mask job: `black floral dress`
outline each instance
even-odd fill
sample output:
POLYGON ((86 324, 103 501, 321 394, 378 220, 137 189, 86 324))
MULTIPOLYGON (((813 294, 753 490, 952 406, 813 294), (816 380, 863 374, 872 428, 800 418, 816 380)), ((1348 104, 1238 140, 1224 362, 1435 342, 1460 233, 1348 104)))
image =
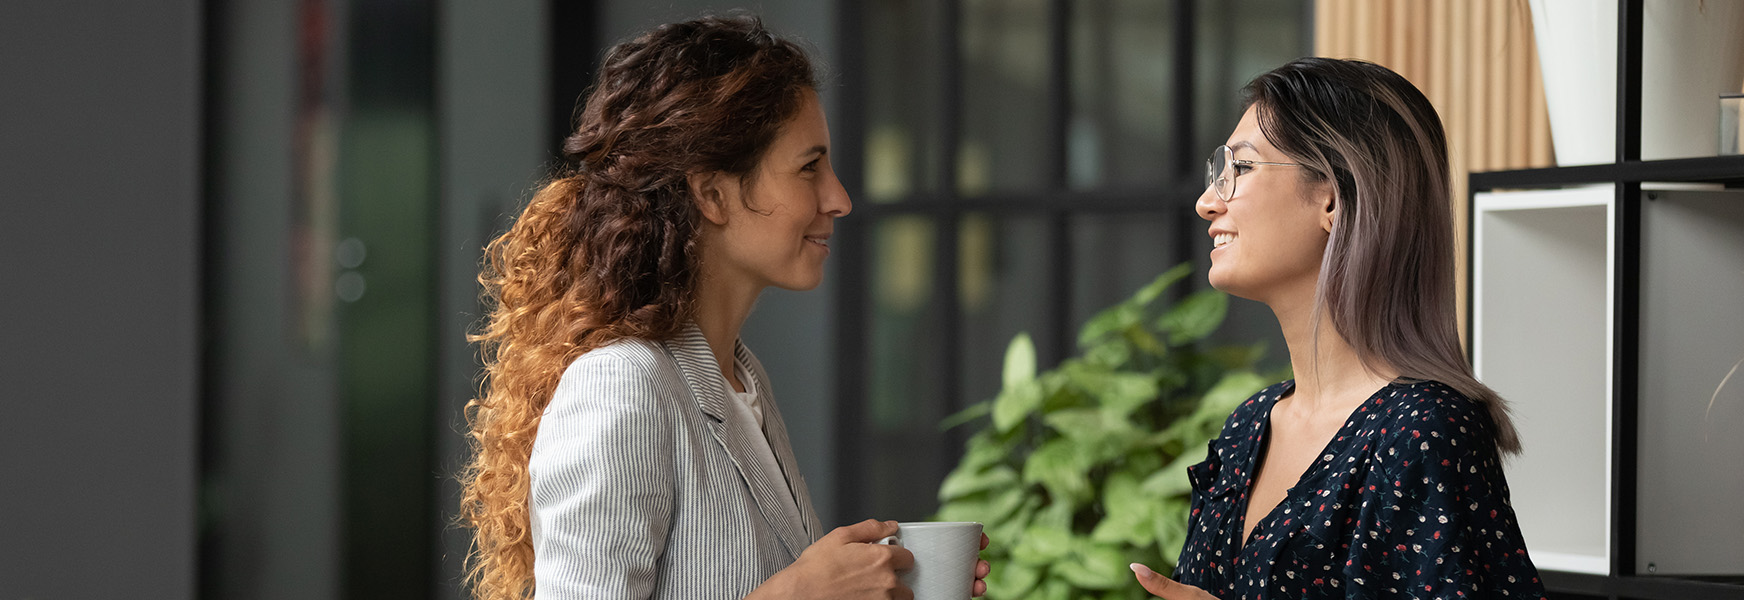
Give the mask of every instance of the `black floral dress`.
POLYGON ((1492 421, 1483 407, 1439 382, 1394 383, 1376 392, 1355 411, 1280 504, 1255 526, 1246 545, 1241 540, 1248 495, 1264 451, 1272 407, 1295 384, 1288 380, 1259 392, 1234 411, 1218 439, 1211 441, 1207 460, 1188 469, 1194 488, 1188 538, 1177 563, 1175 579, 1201 588, 1223 600, 1258 600, 1263 598, 1542 599, 1544 590, 1520 535, 1492 435, 1492 421))

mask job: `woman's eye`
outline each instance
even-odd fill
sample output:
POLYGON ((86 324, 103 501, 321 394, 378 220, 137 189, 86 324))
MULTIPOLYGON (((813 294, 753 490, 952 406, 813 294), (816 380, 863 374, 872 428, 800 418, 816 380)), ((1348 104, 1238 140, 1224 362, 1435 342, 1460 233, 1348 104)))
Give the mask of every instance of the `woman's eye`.
POLYGON ((1252 170, 1254 168, 1250 165, 1242 164, 1238 164, 1234 165, 1237 174, 1244 174, 1252 170))
POLYGON ((802 171, 807 172, 814 172, 817 170, 819 162, 818 160, 812 160, 806 164, 802 167, 802 171))

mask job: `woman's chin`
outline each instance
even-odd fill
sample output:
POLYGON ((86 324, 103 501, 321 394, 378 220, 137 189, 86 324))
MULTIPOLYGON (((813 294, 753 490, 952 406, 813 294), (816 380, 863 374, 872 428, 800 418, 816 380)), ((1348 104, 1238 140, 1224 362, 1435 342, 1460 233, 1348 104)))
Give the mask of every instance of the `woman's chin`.
POLYGON ((1226 271, 1222 271, 1214 265, 1208 273, 1207 282, 1212 288, 1235 297, 1251 300, 1256 300, 1253 289, 1226 271))
POLYGON ((823 278, 823 272, 817 272, 800 275, 773 282, 772 286, 784 290, 800 292, 810 291, 821 285, 823 278))
POLYGON ((1213 288, 1226 293, 1231 293, 1230 287, 1233 282, 1226 269, 1221 268, 1214 262, 1207 272, 1207 283, 1213 288))

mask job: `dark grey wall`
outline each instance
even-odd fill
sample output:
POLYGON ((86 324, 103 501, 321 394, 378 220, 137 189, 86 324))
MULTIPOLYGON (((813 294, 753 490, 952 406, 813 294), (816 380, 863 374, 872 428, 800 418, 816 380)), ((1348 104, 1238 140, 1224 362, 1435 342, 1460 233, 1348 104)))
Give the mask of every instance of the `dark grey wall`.
MULTIPOLYGON (((440 329, 438 333, 441 384, 437 406, 439 470, 444 475, 437 502, 445 521, 458 513, 459 485, 453 476, 467 459, 463 407, 478 392, 479 348, 465 340, 481 316, 477 278, 487 238, 512 221, 545 174, 548 161, 558 149, 546 146, 549 95, 548 6, 544 0, 510 0, 484 3, 467 0, 440 1, 438 84, 442 221, 440 243, 440 329)), ((469 529, 441 526, 436 587, 440 598, 462 598, 464 593, 458 578, 471 539, 469 529)))
MULTIPOLYGON (((210 406, 204 425, 210 436, 205 457, 204 491, 211 501, 206 538, 212 552, 201 585, 215 598, 337 598, 342 582, 342 531, 340 423, 335 366, 328 346, 305 342, 308 324, 294 299, 300 297, 294 267, 295 174, 297 5, 273 0, 234 0, 215 4, 211 50, 212 102, 209 227, 208 313, 213 327, 207 334, 210 406)), ((336 334, 328 322, 315 324, 328 341, 336 334)))
POLYGON ((6 317, 4 350, 0 350, 0 399, 6 425, 0 439, 0 512, 8 520, 0 537, 0 598, 191 598, 195 580, 196 401, 199 376, 200 118, 200 3, 195 0, 138 3, 11 0, 0 4, 0 253, 0 313, 6 317))

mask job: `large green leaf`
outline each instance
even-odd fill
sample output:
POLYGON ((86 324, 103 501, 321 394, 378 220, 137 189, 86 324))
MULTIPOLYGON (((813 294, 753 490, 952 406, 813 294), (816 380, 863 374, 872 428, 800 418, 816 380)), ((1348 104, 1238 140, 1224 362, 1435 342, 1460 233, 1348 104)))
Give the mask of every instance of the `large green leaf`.
POLYGON ((949 430, 988 415, 992 412, 992 401, 978 402, 959 412, 949 416, 942 420, 939 427, 941 431, 949 430))
POLYGON ((1008 389, 1033 380, 1036 375, 1036 351, 1033 342, 1027 333, 1021 333, 1014 337, 1007 348, 1003 363, 1002 380, 1004 387, 1008 389))
POLYGON ((1020 599, 1027 597, 1041 580, 1043 567, 1010 561, 993 566, 985 581, 987 585, 986 596, 989 600, 1020 599))
POLYGON ((1019 476, 1015 469, 1005 465, 997 465, 983 470, 971 470, 959 469, 951 473, 941 484, 939 492, 939 500, 945 502, 974 493, 992 489, 1000 489, 1019 484, 1019 476))
POLYGON ((993 422, 996 430, 1002 433, 1010 431, 1029 417, 1042 405, 1044 398, 1042 387, 1033 379, 1005 388, 995 400, 992 412, 993 422))
POLYGON ((1123 416, 1140 406, 1157 399, 1160 392, 1157 378, 1149 373, 1116 373, 1108 376, 1100 390, 1099 398, 1101 405, 1116 414, 1123 416))
MULTIPOLYGON (((1001 490, 990 490, 960 497, 944 504, 934 518, 940 521, 974 521, 983 523, 989 530, 999 527, 1017 516, 1017 512, 1026 499, 1025 490, 1017 487, 1012 487, 1001 490)), ((993 537, 990 530, 989 537, 993 537)))
POLYGON ((1086 472, 1090 465, 1086 455, 1080 452, 1081 446, 1072 442, 1069 438, 1059 438, 1039 446, 1026 460, 1023 467, 1022 479, 1026 483, 1039 483, 1049 491, 1052 502, 1056 504, 1078 504, 1088 497, 1091 491, 1089 479, 1086 472))
POLYGON ((1144 305, 1128 302, 1111 307, 1094 316, 1085 326, 1080 335, 1079 342, 1082 347, 1091 347, 1112 334, 1140 324, 1144 318, 1144 305))
POLYGON ((1142 492, 1154 498, 1166 498, 1188 494, 1191 490, 1191 485, 1186 468, 1206 459, 1207 449, 1202 443, 1189 449, 1170 463, 1149 476, 1142 484, 1142 492))
POLYGON ((1069 582, 1062 579, 1047 579, 1030 598, 1034 600, 1072 600, 1074 591, 1069 582))
POLYGON ((1155 498, 1141 492, 1138 478, 1135 474, 1123 471, 1111 474, 1106 482, 1101 500, 1105 513, 1102 519, 1091 532, 1090 540, 1103 543, 1123 543, 1139 546, 1149 545, 1154 539, 1154 532, 1150 522, 1154 511, 1155 498))
POLYGON ((1170 567, 1174 566, 1186 539, 1189 513, 1191 505, 1190 500, 1183 498, 1170 498, 1162 501, 1158 515, 1155 519, 1157 548, 1170 567))
POLYGON ((1128 364, 1132 358, 1132 348, 1126 343, 1101 343, 1084 349, 1083 362, 1089 364, 1107 368, 1118 368, 1128 364))
POLYGON ((1086 408, 1056 410, 1045 416, 1043 422, 1066 437, 1082 442, 1090 441, 1103 435, 1106 428, 1101 410, 1086 408))
POLYGON ((1194 416, 1201 419, 1208 419, 1220 423, 1244 401, 1267 386, 1267 381, 1251 371, 1237 371, 1226 374, 1206 392, 1194 416))
POLYGON ((1031 565, 1048 565, 1067 556, 1071 551, 1074 543, 1072 534, 1068 529, 1041 525, 1031 525, 1025 532, 1022 539, 1013 547, 1011 557, 1013 561, 1031 565))
POLYGON ((966 452, 960 461, 958 469, 968 469, 973 470, 1005 462, 1010 456, 1011 449, 1008 443, 1002 443, 989 431, 982 431, 971 437, 968 442, 966 452))
POLYGON ((1192 270, 1191 263, 1184 263, 1174 267, 1163 273, 1136 293, 1130 301, 1139 305, 1148 305, 1156 301, 1168 287, 1186 277, 1192 270))
MULTIPOLYGON (((986 535, 990 538, 989 552, 994 554, 1009 553, 1011 548, 1022 540, 1026 531, 1034 523, 1034 519, 1043 501, 1028 489, 1013 488, 1010 492, 1017 492, 1017 507, 1002 519, 991 521, 983 521, 986 535)), ((937 519, 943 521, 962 520, 980 520, 978 519, 957 519, 941 516, 937 519)))
POLYGON ((1218 328, 1227 313, 1227 295, 1211 288, 1191 295, 1163 315, 1158 322, 1159 329, 1169 332, 1170 343, 1174 345, 1186 344, 1202 339, 1218 328))
POLYGON ((1120 586, 1133 579, 1128 556, 1118 546, 1081 541, 1074 545, 1073 553, 1053 566, 1052 571, 1080 589, 1105 590, 1120 586))

